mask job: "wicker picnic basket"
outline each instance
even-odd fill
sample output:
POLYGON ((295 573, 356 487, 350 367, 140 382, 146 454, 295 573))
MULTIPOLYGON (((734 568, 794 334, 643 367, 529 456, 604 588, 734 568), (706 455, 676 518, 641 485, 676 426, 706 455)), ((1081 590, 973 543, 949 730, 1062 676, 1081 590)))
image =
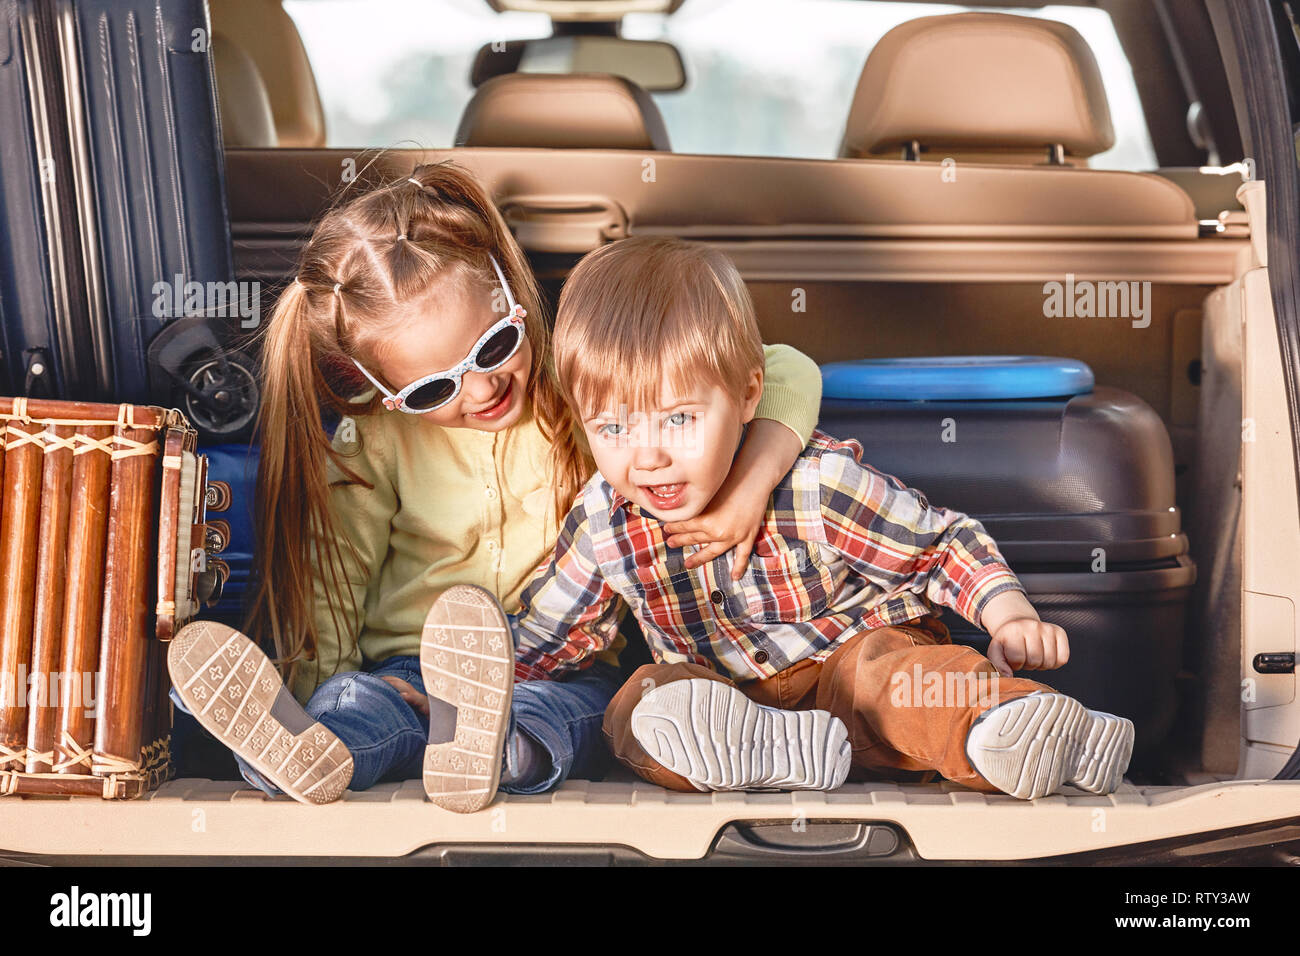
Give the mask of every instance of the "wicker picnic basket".
POLYGON ((207 486, 205 457, 196 453, 197 435, 180 411, 161 407, 0 398, 0 693, 0 794, 98 795, 115 799, 136 797, 169 778, 171 714, 164 645, 222 580, 221 561, 209 557, 223 542, 208 531, 207 510, 223 496, 207 486))

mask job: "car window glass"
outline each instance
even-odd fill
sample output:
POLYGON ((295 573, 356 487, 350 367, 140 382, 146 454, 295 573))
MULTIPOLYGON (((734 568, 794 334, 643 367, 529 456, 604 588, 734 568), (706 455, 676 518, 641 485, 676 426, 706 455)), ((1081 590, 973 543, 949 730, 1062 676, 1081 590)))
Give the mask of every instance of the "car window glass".
POLYGON ((547 37, 552 33, 549 17, 534 13, 494 13, 483 0, 284 0, 283 7, 296 24, 310 61, 324 109, 328 147, 443 148, 451 145, 462 113, 474 91, 468 78, 478 48, 489 42, 547 37))
MULTIPOLYGON (((690 0, 671 16, 636 14, 625 17, 621 34, 630 39, 662 39, 678 45, 686 64, 687 86, 681 91, 652 94, 662 112, 674 152, 824 158, 835 157, 852 97, 866 55, 885 32, 908 19, 970 9, 955 5, 853 0, 690 0)), ((534 13, 496 13, 480 0, 285 0, 284 7, 296 22, 313 65, 326 115, 329 147, 445 147, 451 145, 463 110, 473 93, 468 77, 477 48, 493 41, 546 37, 552 32, 548 17, 534 13)), ((1130 67, 1107 12, 1096 8, 1050 6, 1042 8, 980 9, 1060 20, 1078 29, 1096 55, 1108 96, 1116 137, 1115 147, 1089 161, 1095 168, 1154 169, 1156 161, 1130 67)))

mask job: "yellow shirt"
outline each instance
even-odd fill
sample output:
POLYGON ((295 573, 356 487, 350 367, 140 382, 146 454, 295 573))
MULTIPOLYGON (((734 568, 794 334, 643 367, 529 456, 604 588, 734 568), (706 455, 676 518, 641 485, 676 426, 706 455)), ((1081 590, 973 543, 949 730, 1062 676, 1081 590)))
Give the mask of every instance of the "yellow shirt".
MULTIPOLYGON (((500 433, 436 426, 417 415, 389 412, 347 419, 335 432, 333 446, 346 456, 348 467, 374 486, 372 490, 349 482, 331 461, 332 507, 340 534, 357 548, 355 559, 344 546, 346 577, 360 615, 351 615, 344 595, 338 613, 346 631, 338 633, 325 594, 316 594, 317 658, 298 663, 292 690, 302 703, 331 674, 361 669, 363 656, 376 662, 397 655, 418 655, 423 622, 440 593, 454 584, 477 584, 496 595, 507 612, 518 613, 520 593, 542 563, 551 557, 560 529, 553 510, 550 449, 529 406, 516 424, 500 433)), ((781 421, 807 443, 820 415, 821 375, 815 363, 788 345, 765 346, 765 388, 755 416, 781 421)))

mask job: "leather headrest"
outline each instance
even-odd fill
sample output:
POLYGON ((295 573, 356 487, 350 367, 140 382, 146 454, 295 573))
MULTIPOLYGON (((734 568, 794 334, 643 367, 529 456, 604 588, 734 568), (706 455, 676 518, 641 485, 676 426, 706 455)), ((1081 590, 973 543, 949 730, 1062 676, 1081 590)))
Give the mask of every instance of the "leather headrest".
POLYGON ((245 147, 272 148, 279 145, 271 105, 261 74, 249 54, 228 38, 219 34, 213 34, 212 53, 221 117, 223 145, 227 147, 245 147))
POLYGON ((899 156, 904 145, 918 140, 928 159, 940 159, 957 151, 985 154, 1021 154, 1046 159, 1047 147, 1060 143, 1069 157, 1088 157, 1110 148, 1115 140, 1101 75, 1089 46, 1073 28, 1060 22, 1004 14, 964 13, 918 18, 895 27, 883 37, 869 55, 857 87, 840 150, 841 157, 899 156))
POLYGON ((302 148, 320 148, 326 145, 325 117, 310 62, 294 22, 282 8, 280 0, 209 0, 209 10, 214 34, 224 35, 252 58, 263 81, 272 109, 279 146, 302 148))
POLYGON ((669 151, 668 135, 659 110, 647 92, 625 78, 607 74, 544 74, 514 73, 495 77, 482 83, 466 107, 455 138, 456 146, 489 147, 597 148, 669 151))

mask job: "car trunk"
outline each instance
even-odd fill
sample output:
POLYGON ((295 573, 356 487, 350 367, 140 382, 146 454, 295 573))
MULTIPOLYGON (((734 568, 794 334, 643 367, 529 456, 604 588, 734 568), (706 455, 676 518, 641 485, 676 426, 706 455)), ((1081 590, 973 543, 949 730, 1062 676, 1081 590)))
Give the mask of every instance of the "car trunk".
POLYGON ((1220 775, 1190 774, 1164 786, 1127 783, 1108 797, 1066 792, 1027 803, 1008 796, 982 794, 951 785, 849 784, 831 793, 676 793, 621 775, 605 781, 571 781, 548 795, 502 797, 480 813, 459 816, 429 805, 419 780, 380 785, 319 808, 269 798, 240 784, 196 779, 174 780, 136 802, 114 804, 87 797, 25 798, 20 813, 6 812, 0 830, 3 857, 105 863, 123 859, 195 864, 233 858, 277 862, 335 859, 342 863, 490 858, 503 852, 540 859, 620 862, 695 861, 717 856, 731 860, 824 862, 995 861, 1047 859, 1237 828, 1294 815, 1300 783, 1233 780, 1220 775))
MULTIPOLYGON (((552 297, 582 250, 620 235, 665 232, 713 242, 732 257, 751 288, 765 341, 790 343, 820 362, 855 357, 1009 353, 1071 356, 1088 362, 1100 385, 1126 390, 1153 408, 1171 437, 1177 500, 1197 568, 1178 674, 1178 719, 1160 760, 1133 774, 1109 797, 1072 790, 1027 803, 946 784, 851 783, 831 793, 678 794, 616 772, 599 781, 571 780, 549 795, 501 797, 486 811, 460 817, 427 804, 419 781, 381 785, 317 809, 268 798, 240 783, 183 777, 126 804, 81 797, 21 797, 0 806, 0 848, 12 858, 96 859, 427 860, 510 852, 547 858, 639 862, 659 860, 932 861, 1046 859, 1259 824, 1295 813, 1300 783, 1271 781, 1299 737, 1293 674, 1256 674, 1242 722, 1240 663, 1260 652, 1295 650, 1280 603, 1294 586, 1268 570, 1293 567, 1296 500, 1289 464, 1292 441, 1261 246, 1239 211, 1214 231, 1199 226, 1187 195, 1158 177, 1116 172, 963 166, 952 192, 933 200, 929 170, 899 162, 771 160, 662 155, 655 158, 663 185, 646 192, 640 156, 612 151, 464 150, 392 151, 365 169, 389 178, 419 162, 455 157, 490 183, 552 297), (1067 277, 1150 282, 1145 317, 1050 317, 1044 310, 1045 284, 1067 277), (1288 502, 1282 527, 1264 497, 1288 502), (734 188, 721 194, 709 186, 725 173, 734 188), (1252 439, 1242 444, 1241 419, 1253 422, 1252 439), (1241 615, 1259 626, 1242 639, 1241 615)), ((237 278, 276 284, 289 280, 299 246, 351 153, 327 150, 230 150, 226 157, 237 278)), ((1260 210, 1263 186, 1244 186, 1247 209, 1260 210)))

